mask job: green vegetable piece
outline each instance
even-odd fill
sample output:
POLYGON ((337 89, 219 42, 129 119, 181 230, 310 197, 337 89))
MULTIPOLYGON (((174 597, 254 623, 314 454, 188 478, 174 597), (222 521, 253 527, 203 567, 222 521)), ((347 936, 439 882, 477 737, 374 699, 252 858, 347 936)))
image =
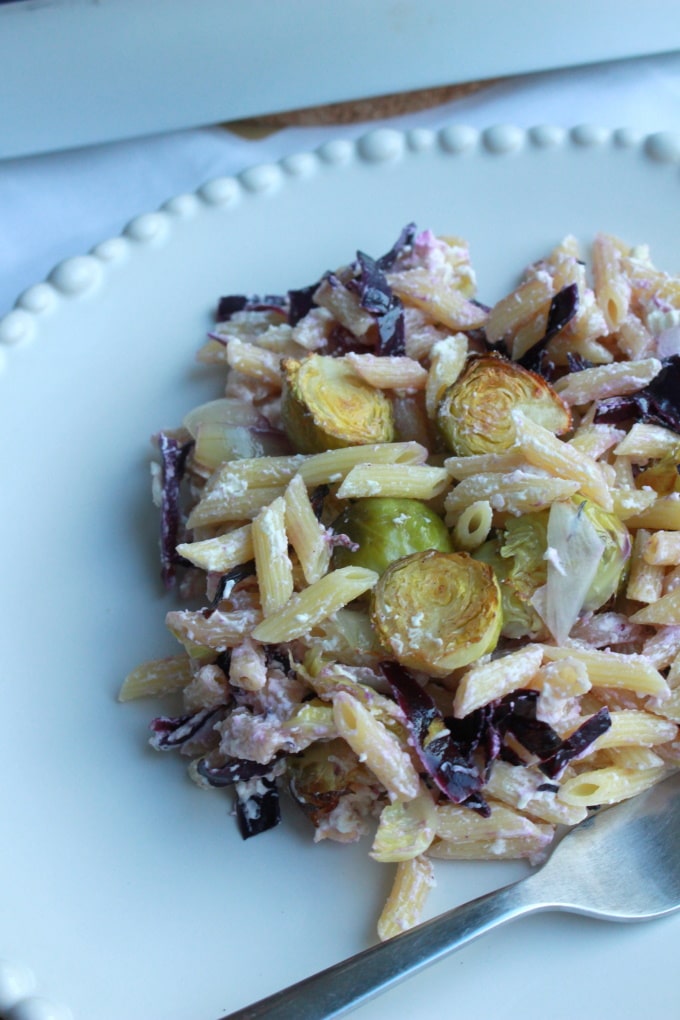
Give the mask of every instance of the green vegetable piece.
POLYGON ((358 377, 342 358, 313 354, 301 360, 285 359, 282 366, 284 378, 281 414, 285 431, 295 448, 301 453, 316 453, 349 446, 392 442, 394 437, 394 423, 391 400, 381 391, 371 386, 358 377))
MULTIPOLYGON (((503 636, 510 638, 528 637, 533 639, 546 637, 547 632, 543 621, 532 604, 536 592, 546 584, 548 575, 548 560, 551 555, 548 544, 549 509, 515 518, 509 518, 502 533, 473 552, 475 559, 492 566, 500 582, 503 608, 503 636)), ((573 502, 587 518, 604 547, 595 574, 583 601, 582 611, 594 611, 600 608, 616 594, 624 581, 631 550, 630 536, 626 528, 616 516, 605 511, 594 503, 575 496, 573 502)))
POLYGON ((437 410, 437 425, 444 441, 449 449, 460 456, 499 452, 509 449, 515 441, 515 432, 511 414, 512 410, 521 410, 527 417, 558 435, 568 430, 572 421, 570 410, 544 378, 498 355, 487 355, 470 359, 462 374, 444 393, 437 410))
POLYGON ((440 678, 492 651, 496 646, 502 627, 501 593, 493 571, 489 566, 475 560, 466 553, 449 553, 426 551, 412 554, 391 564, 382 575, 372 592, 370 613, 373 626, 386 652, 404 666, 440 678))
POLYGON ((453 547, 449 532, 441 518, 422 501, 406 498, 371 497, 358 500, 348 505, 331 526, 336 534, 345 535, 359 547, 355 550, 342 546, 336 547, 333 558, 335 568, 352 565, 365 567, 381 574, 393 562, 413 553, 433 549, 443 552, 453 552, 453 547))

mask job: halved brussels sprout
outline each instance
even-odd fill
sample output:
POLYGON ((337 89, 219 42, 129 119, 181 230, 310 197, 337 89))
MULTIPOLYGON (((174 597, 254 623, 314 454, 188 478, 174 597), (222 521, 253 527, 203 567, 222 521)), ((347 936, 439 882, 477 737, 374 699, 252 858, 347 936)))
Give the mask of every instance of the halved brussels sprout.
POLYGON ((284 379, 281 414, 285 431, 297 450, 303 453, 315 453, 348 446, 392 442, 394 435, 392 406, 388 397, 381 391, 365 383, 341 358, 313 354, 301 360, 285 359, 282 364, 284 379))
POLYGON ((521 410, 527 417, 558 435, 567 431, 571 425, 571 411, 545 379, 515 363, 496 355, 490 354, 471 359, 459 377, 444 393, 437 410, 437 424, 444 441, 449 449, 459 456, 499 452, 509 448, 514 444, 515 433, 511 415, 512 410, 521 410))
POLYGON ((346 535, 359 548, 355 550, 344 546, 335 547, 333 556, 334 566, 358 565, 381 573, 393 562, 413 553, 433 549, 444 552, 452 552, 453 548, 448 529, 440 517, 422 501, 406 498, 371 497, 357 500, 347 506, 343 512, 331 525, 335 534, 346 535))
MULTIPOLYGON (((550 510, 535 513, 508 519, 502 533, 479 548, 474 554, 475 558, 493 567, 500 582, 503 611, 503 635, 512 638, 546 636, 545 624, 532 605, 533 596, 547 581, 550 552, 548 545, 548 525, 550 510)), ((616 516, 605 511, 595 503, 575 497, 573 502, 585 516, 604 546, 595 576, 587 591, 582 607, 582 611, 594 611, 602 607, 619 589, 625 577, 631 549, 630 537, 626 528, 616 516)))
POLYGON ((385 570, 372 592, 370 613, 372 622, 381 643, 389 654, 404 666, 440 678, 490 652, 496 647, 502 624, 501 594, 493 570, 488 566, 471 558, 467 553, 449 553, 426 551, 413 554, 395 562, 385 570))
POLYGON ((370 786, 375 786, 376 781, 369 771, 359 760, 343 739, 338 739, 313 744, 300 753, 288 758, 286 773, 292 798, 299 804, 315 826, 320 826, 339 804, 342 797, 370 786))

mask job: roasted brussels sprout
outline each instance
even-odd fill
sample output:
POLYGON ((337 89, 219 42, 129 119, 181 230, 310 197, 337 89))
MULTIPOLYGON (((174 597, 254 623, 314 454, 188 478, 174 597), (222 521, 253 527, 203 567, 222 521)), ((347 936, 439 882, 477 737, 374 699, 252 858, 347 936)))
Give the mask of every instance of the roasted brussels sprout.
POLYGON ((404 666, 441 678, 496 648, 502 625, 501 594, 492 569, 464 553, 426 551, 412 554, 391 564, 382 575, 372 593, 370 615, 377 635, 388 653, 404 666))
POLYGON ((285 431, 296 449, 303 453, 313 453, 354 445, 391 442, 395 436, 391 401, 383 392, 365 383, 341 358, 313 354, 301 360, 285 359, 282 366, 284 379, 282 403, 282 419, 285 431))
MULTIPOLYGON (((503 608, 503 635, 512 638, 545 636, 546 626, 534 607, 534 595, 547 583, 549 559, 555 560, 557 571, 561 573, 560 551, 549 548, 548 533, 550 510, 508 519, 502 533, 475 551, 474 558, 492 566, 500 582, 503 608)), ((580 607, 581 611, 594 611, 602 607, 618 590, 625 576, 631 547, 628 531, 616 516, 605 511, 595 503, 575 497, 572 504, 592 527, 603 548, 597 568, 580 607)), ((565 588, 579 580, 567 572, 561 575, 565 588)), ((579 574, 578 564, 571 564, 573 574, 579 574)), ((582 564, 582 570, 589 568, 591 564, 582 564)))
POLYGON ((334 532, 339 535, 346 535, 358 549, 338 545, 333 553, 334 566, 358 565, 381 573, 393 562, 413 553, 433 549, 444 552, 452 552, 453 548, 448 530, 439 516, 422 501, 406 498, 372 497, 358 500, 348 505, 332 526, 334 532))
MULTIPOLYGON (((300 754, 288 757, 287 774, 291 795, 316 827, 322 826, 339 804, 342 798, 350 800, 355 796, 361 797, 361 791, 376 785, 376 780, 343 739, 338 738, 332 741, 312 744, 300 754)), ((341 839, 341 834, 337 833, 334 838, 341 839)), ((347 838, 354 838, 349 832, 347 838)))
POLYGON ((566 405, 548 383, 540 376, 500 356, 486 355, 470 360, 461 375, 444 393, 437 410, 437 425, 444 441, 450 450, 460 456, 498 452, 511 448, 514 441, 514 428, 511 415, 512 410, 521 410, 527 417, 558 435, 568 430, 571 425, 571 413, 566 405))

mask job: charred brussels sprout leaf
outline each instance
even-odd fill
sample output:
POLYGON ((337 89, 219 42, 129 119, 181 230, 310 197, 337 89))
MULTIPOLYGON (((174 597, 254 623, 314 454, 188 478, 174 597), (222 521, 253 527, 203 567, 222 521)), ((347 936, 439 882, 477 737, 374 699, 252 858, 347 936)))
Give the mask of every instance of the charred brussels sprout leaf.
POLYGON ((343 798, 350 797, 375 784, 375 780, 342 738, 333 741, 312 745, 299 754, 289 758, 287 770, 290 793, 315 826, 319 827, 338 806, 343 798))
POLYGON ((413 554, 395 562, 383 573, 372 593, 371 620, 382 645, 395 660, 408 668, 426 672, 435 677, 442 677, 492 651, 496 646, 502 626, 501 594, 492 569, 464 553, 447 553, 428 551, 413 554))
POLYGON ((491 354, 471 360, 459 378, 445 392, 437 410, 437 424, 447 447, 456 454, 462 456, 502 451, 511 447, 515 437, 511 414, 512 410, 521 410, 528 418, 559 435, 571 427, 571 413, 558 395, 542 377, 502 357, 491 354))
POLYGON ((285 431, 297 450, 304 453, 314 453, 354 445, 391 442, 394 436, 392 404, 385 394, 362 381, 342 359, 313 354, 302 360, 287 359, 283 362, 284 384, 282 406, 282 418, 285 431))
POLYGON ((334 551, 334 567, 357 565, 382 573, 393 562, 413 553, 432 549, 444 552, 453 551, 449 532, 441 518, 423 502, 414 499, 373 497, 358 500, 348 506, 331 526, 336 534, 346 535, 357 548, 338 546, 334 551))

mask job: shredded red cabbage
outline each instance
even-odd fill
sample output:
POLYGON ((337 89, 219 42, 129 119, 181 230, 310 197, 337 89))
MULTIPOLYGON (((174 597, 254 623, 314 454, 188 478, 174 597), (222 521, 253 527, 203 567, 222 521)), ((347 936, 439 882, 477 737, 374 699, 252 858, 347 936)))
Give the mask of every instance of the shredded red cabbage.
POLYGON ((660 425, 680 434, 680 355, 674 355, 664 361, 662 369, 649 384, 637 392, 626 396, 614 397, 601 401, 594 419, 596 422, 615 423, 629 420, 660 425))
POLYGON ((202 709, 195 713, 174 717, 159 716, 152 720, 150 727, 153 734, 149 742, 154 749, 159 751, 180 750, 190 742, 212 740, 214 725, 224 716, 224 705, 209 709, 202 709))
POLYGON ((415 223, 411 222, 404 227, 396 241, 387 253, 376 260, 376 264, 380 270, 385 272, 390 270, 394 265, 399 256, 405 248, 412 246, 417 234, 417 227, 415 223))
POLYGON ((197 762, 196 767, 198 774, 210 785, 217 788, 223 788, 231 786, 238 782, 244 782, 257 777, 269 777, 272 771, 272 762, 264 764, 246 759, 236 758, 229 759, 225 764, 218 766, 210 766, 206 759, 202 758, 197 762))
POLYGON ((161 462, 161 480, 162 486, 160 524, 161 531, 160 538, 161 574, 165 588, 171 588, 175 580, 175 567, 186 562, 176 552, 181 524, 180 489, 188 455, 193 445, 193 441, 182 445, 177 439, 160 432, 157 438, 161 462))
POLYGON ((223 598, 228 584, 232 582, 235 584, 255 574, 255 560, 251 559, 245 563, 235 567, 220 577, 215 593, 209 605, 201 611, 204 618, 209 618, 218 607, 223 598))
POLYGON ((562 741, 560 746, 550 759, 541 763, 540 768, 549 778, 557 778, 562 772, 568 763, 581 755, 599 736, 611 727, 611 717, 607 708, 603 707, 580 726, 567 738, 562 741))
POLYGON ((205 758, 197 762, 197 772, 210 785, 216 788, 236 787, 236 814, 242 838, 246 839, 272 828, 280 822, 281 816, 279 793, 275 777, 272 772, 272 762, 263 764, 245 759, 232 758, 222 766, 209 766, 205 758), (254 779, 258 779, 255 790, 243 785, 254 779))
POLYGON ((493 704, 491 723, 503 738, 508 732, 531 754, 538 757, 540 770, 550 778, 557 778, 569 762, 580 755, 603 733, 611 727, 611 718, 607 709, 603 708, 587 720, 567 738, 562 739, 556 731, 546 723, 535 716, 539 695, 539 691, 522 689, 511 693, 493 704))
POLYGON ((359 293, 361 306, 375 317, 379 338, 376 350, 377 355, 392 356, 403 355, 405 351, 403 306, 400 300, 393 292, 382 269, 374 259, 362 252, 358 251, 355 266, 357 274, 347 287, 359 293))
POLYGON ((288 298, 280 295, 249 295, 228 295, 220 298, 218 304, 215 317, 217 322, 227 321, 236 313, 242 311, 274 311, 288 316, 288 298))
POLYGON ((263 777, 258 782, 258 789, 256 793, 247 792, 236 786, 237 801, 236 808, 236 814, 242 838, 246 839, 273 828, 281 821, 280 799, 277 785, 275 779, 268 777, 263 777))
POLYGON ((545 349, 550 341, 572 320, 578 309, 578 288, 576 284, 572 284, 565 287, 554 296, 551 302, 546 325, 546 330, 542 338, 529 348, 519 360, 519 364, 523 367, 544 375, 553 369, 552 363, 548 364, 548 360, 545 354, 545 349))
POLYGON ((472 742, 465 747, 463 741, 457 742, 431 697, 424 691, 408 671, 392 662, 382 662, 381 668, 396 700, 405 715, 408 730, 418 757, 438 789, 452 802, 458 804, 467 803, 485 814, 490 812, 480 795, 482 784, 481 776, 472 756, 472 742))
POLYGON ((288 290, 288 321, 289 325, 294 326, 310 312, 316 305, 313 296, 320 284, 320 280, 303 288, 288 290))

